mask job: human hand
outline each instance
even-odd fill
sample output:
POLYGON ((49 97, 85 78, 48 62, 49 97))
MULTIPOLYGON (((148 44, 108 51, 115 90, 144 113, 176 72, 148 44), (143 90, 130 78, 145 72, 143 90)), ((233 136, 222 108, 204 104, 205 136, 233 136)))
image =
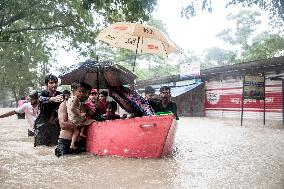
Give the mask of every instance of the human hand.
POLYGON ((79 114, 83 117, 84 117, 88 114, 83 112, 82 112, 79 114))
POLYGON ((64 99, 63 94, 59 95, 56 95, 58 96, 52 97, 51 96, 50 101, 57 102, 62 102, 64 99))

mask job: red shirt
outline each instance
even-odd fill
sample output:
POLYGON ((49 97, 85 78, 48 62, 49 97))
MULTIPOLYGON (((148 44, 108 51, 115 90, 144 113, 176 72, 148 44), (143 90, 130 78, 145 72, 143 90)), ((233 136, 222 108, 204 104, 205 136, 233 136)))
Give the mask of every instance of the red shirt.
POLYGON ((85 103, 85 104, 88 108, 88 109, 94 113, 95 115, 97 113, 96 104, 90 100, 87 100, 85 103))

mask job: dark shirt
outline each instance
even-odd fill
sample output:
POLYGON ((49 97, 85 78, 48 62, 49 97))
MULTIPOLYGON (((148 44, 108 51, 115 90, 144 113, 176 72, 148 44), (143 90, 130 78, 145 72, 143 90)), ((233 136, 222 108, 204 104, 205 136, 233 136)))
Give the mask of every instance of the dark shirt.
POLYGON ((148 100, 149 105, 152 107, 155 112, 158 112, 158 110, 160 102, 159 100, 148 100))
MULTIPOLYGON (((35 135, 34 146, 43 145, 56 145, 57 143, 58 138, 60 130, 58 118, 58 110, 60 103, 61 102, 55 102, 51 101, 51 103, 49 100, 52 96, 49 91, 46 90, 41 93, 39 97, 40 105, 40 113, 38 117, 35 121, 35 135)), ((58 91, 57 90, 55 96, 59 95, 62 93, 58 91)))
MULTIPOLYGON (((57 113, 58 109, 61 102, 57 102, 49 101, 50 97, 52 97, 52 96, 48 90, 43 90, 45 91, 42 91, 39 97, 40 107, 41 112, 40 113, 41 115, 39 117, 43 116, 45 120, 46 119, 47 120, 51 118, 52 114, 55 114, 55 118, 59 117, 57 115, 57 113)), ((61 92, 57 91, 56 90, 55 96, 62 94, 61 92)))
POLYGON ((168 106, 164 107, 162 106, 162 102, 161 99, 157 105, 156 110, 156 112, 169 112, 169 111, 173 113, 176 117, 177 121, 179 118, 177 114, 177 106, 175 102, 170 101, 167 105, 168 106))

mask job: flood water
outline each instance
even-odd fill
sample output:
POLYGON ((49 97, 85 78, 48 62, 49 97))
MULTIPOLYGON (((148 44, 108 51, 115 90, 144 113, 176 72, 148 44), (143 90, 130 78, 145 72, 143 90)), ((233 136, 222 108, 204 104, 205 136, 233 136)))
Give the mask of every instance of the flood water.
MULTIPOLYGON (((27 137, 27 120, 18 120, 16 116, 0 119, 0 188, 96 188, 147 189, 151 188, 164 189, 199 188, 255 188, 284 189, 284 129, 259 126, 240 126, 237 121, 205 118, 182 118, 178 122, 179 126, 176 134, 175 151, 172 157, 157 159, 144 159, 109 157, 99 157, 88 153, 58 158, 54 155, 54 147, 33 147, 33 137, 27 137)), ((11 109, 0 109, 1 113, 11 109)))

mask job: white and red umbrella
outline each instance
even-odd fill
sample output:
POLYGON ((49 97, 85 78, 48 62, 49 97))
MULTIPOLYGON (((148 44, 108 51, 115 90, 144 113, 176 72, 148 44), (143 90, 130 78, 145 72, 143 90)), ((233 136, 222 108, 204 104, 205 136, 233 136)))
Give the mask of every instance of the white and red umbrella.
POLYGON ((169 39, 166 36, 163 32, 156 28, 152 26, 147 26, 139 23, 121 22, 112 24, 104 29, 98 34, 97 39, 105 42, 114 47, 123 48, 133 51, 137 54, 146 54, 148 53, 153 54, 164 55, 168 56, 168 54, 173 53, 177 53, 181 52, 180 48, 176 45, 169 39))

